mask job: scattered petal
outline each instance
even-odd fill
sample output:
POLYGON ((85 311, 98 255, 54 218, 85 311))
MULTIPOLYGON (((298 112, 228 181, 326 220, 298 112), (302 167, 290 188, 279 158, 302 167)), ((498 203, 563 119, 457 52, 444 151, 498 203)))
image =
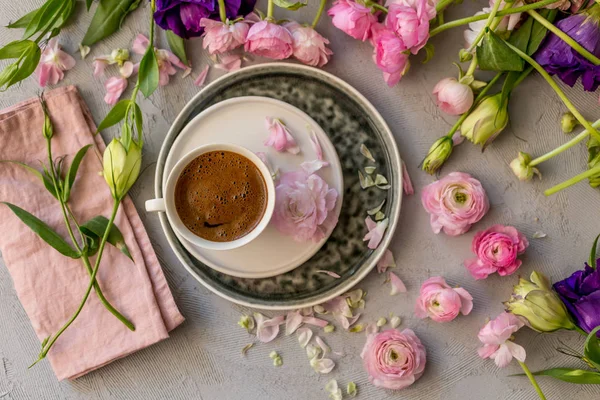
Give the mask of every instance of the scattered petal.
POLYGON ((377 174, 374 183, 377 188, 386 190, 390 188, 391 186, 388 181, 386 177, 380 174, 377 174))
POLYGON ((325 326, 323 330, 324 330, 325 333, 331 333, 335 330, 335 326, 330 324, 329 324, 325 326))
POLYGON ((313 174, 321 169, 330 165, 329 162, 316 159, 315 160, 303 162, 300 167, 309 175, 313 174))
MULTIPOLYGON (((311 143, 316 154, 317 160, 322 161, 324 160, 323 155, 322 148, 318 139, 318 138, 311 125, 307 124, 306 126, 310 137, 311 143)), ((326 164, 329 165, 329 163, 326 164)))
POLYGON ((376 249, 380 244, 389 223, 388 217, 381 221, 376 223, 368 216, 365 221, 368 229, 368 232, 363 239, 363 241, 368 241, 368 249, 376 249))
POLYGON ((266 117, 266 128, 269 133, 269 137, 265 140, 264 145, 273 147, 276 151, 281 152, 287 151, 292 154, 297 154, 301 151, 289 130, 283 122, 276 118, 266 117))
POLYGON ((273 365, 277 367, 282 366, 283 364, 282 358, 280 357, 278 357, 273 360, 273 365))
POLYGON ((384 253, 384 254, 378 262, 377 265, 377 272, 381 274, 386 272, 388 268, 395 268, 396 266, 395 260, 393 254, 391 250, 387 249, 384 253))
POLYGON ((395 274, 393 272, 389 272, 389 277, 391 284, 391 288, 390 295, 395 295, 398 293, 403 293, 407 292, 407 290, 404 284, 400 278, 395 274))
POLYGON ((274 350, 270 352, 269 356, 271 359, 275 359, 275 358, 279 357, 278 353, 274 350))
POLYGON ((376 327, 381 327, 387 324, 387 319, 384 317, 380 317, 377 321, 376 325, 378 326, 376 327))
POLYGON ((366 292, 359 288, 345 294, 348 303, 350 307, 355 308, 357 308, 360 301, 363 300, 366 295, 366 292))
POLYGON ((327 312, 327 310, 321 305, 317 305, 313 307, 314 311, 319 314, 326 314, 327 312))
POLYGON ((358 172, 360 185, 362 189, 366 189, 375 185, 375 183, 372 177, 368 175, 364 176, 360 170, 358 172))
POLYGON ((374 173, 376 169, 376 167, 372 166, 368 166, 364 168, 365 172, 370 175, 374 173))
POLYGON ((220 69, 227 72, 230 72, 238 70, 241 68, 242 60, 242 55, 236 54, 230 54, 226 55, 222 55, 220 58, 220 62, 213 65, 215 68, 220 69))
POLYGON ((401 324, 401 318, 397 316, 393 316, 390 320, 390 326, 395 329, 396 328, 401 324))
POLYGON ((334 272, 326 270, 318 270, 314 272, 321 273, 323 273, 328 275, 332 277, 338 279, 342 277, 338 274, 334 272))
POLYGON ((313 317, 302 317, 302 322, 309 325, 317 326, 323 328, 328 325, 328 321, 321 319, 313 317))
POLYGON ((313 359, 318 357, 321 353, 321 349, 318 347, 312 344, 308 344, 306 348, 307 357, 312 360, 313 359))
POLYGON ((285 331, 285 335, 288 336, 293 333, 299 328, 303 321, 303 317, 300 313, 299 311, 292 311, 287 314, 286 321, 285 331))
POLYGON ((543 238, 547 237, 547 234, 543 232, 539 231, 537 231, 531 236, 535 239, 543 238))
POLYGON ((253 317, 251 316, 246 315, 242 315, 239 320, 238 323, 239 326, 245 329, 249 332, 253 330, 255 326, 255 321, 253 317))
POLYGON ((208 75, 209 69, 209 65, 206 65, 199 74, 194 83, 197 87, 201 87, 204 85, 208 75))
POLYGON ((331 349, 318 335, 315 339, 318 345, 321 349, 323 356, 327 355, 330 351, 331 353, 331 349))
POLYGON ((276 338, 279 332, 279 326, 285 322, 285 316, 278 316, 271 319, 266 319, 262 314, 258 313, 254 313, 254 317, 256 321, 257 329, 256 333, 257 337, 261 342, 266 343, 271 341, 276 338))
POLYGON ((349 329, 349 332, 353 333, 357 333, 362 332, 365 328, 365 326, 361 324, 359 324, 354 326, 349 329))
POLYGON ((188 66, 188 68, 187 66, 181 76, 183 78, 185 78, 191 74, 192 70, 192 68, 188 66))
POLYGON ((371 209, 367 211, 367 214, 371 216, 372 216, 380 212, 386 201, 385 197, 380 204, 374 208, 371 209))
POLYGON ((338 384, 336 380, 334 379, 333 379, 327 383, 325 387, 326 392, 331 393, 337 392, 338 388, 338 384))
POLYGON ((312 307, 304 307, 304 308, 297 310, 304 316, 313 316, 314 313, 312 307))
POLYGON ((254 346, 254 343, 250 343, 245 346, 244 347, 241 352, 243 356, 245 356, 247 352, 250 348, 254 346))
POLYGON ((381 211, 377 213, 374 218, 376 219, 374 220, 378 222, 383 220, 384 218, 385 220, 385 214, 381 211))
POLYGON ((349 396, 354 397, 357 395, 357 388, 356 384, 352 381, 347 384, 347 386, 346 391, 349 396))
POLYGON ((85 46, 81 44, 79 44, 79 48, 82 61, 84 59, 85 59, 90 52, 90 50, 91 50, 89 46, 85 46))
POLYGON ((312 337, 313 333, 313 331, 309 328, 305 327, 297 330, 297 335, 299 343, 302 348, 306 348, 312 337))
POLYGON ((372 335, 370 334, 375 334, 379 332, 379 328, 376 324, 372 323, 368 323, 364 330, 367 336, 372 335))
POLYGON ((313 369, 317 372, 322 374, 326 374, 330 372, 335 367, 335 363, 331 359, 323 358, 319 359, 315 357, 315 358, 311 359, 310 364, 313 369))
POLYGON ((360 151, 362 155, 371 161, 375 163, 376 162, 372 154, 368 148, 363 144, 361 144, 360 151))
POLYGON ((414 190, 411 179, 408 173, 406 165, 404 161, 402 161, 402 165, 403 185, 403 189, 405 194, 408 195, 412 195, 414 194, 414 190))

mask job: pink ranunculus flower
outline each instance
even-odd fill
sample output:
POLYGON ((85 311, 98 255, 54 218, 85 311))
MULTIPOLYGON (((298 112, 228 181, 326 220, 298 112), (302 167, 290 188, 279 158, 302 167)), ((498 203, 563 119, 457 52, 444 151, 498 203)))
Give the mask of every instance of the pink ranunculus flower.
POLYGON ((428 185, 423 189, 421 198, 424 208, 430 215, 430 223, 433 231, 437 234, 442 230, 450 236, 458 236, 468 231, 472 225, 480 220, 489 210, 489 201, 486 193, 480 182, 467 173, 454 172, 441 179, 428 185))
POLYGON ((375 24, 372 29, 373 35, 371 40, 374 47, 373 59, 378 67, 383 73, 385 82, 391 87, 395 86, 401 79, 408 70, 410 65, 408 58, 407 49, 402 40, 392 31, 379 24, 375 24))
POLYGON ((338 217, 334 210, 338 195, 337 191, 329 186, 321 177, 315 174, 309 175, 302 171, 283 173, 276 188, 276 203, 272 221, 274 225, 281 233, 292 236, 295 241, 302 242, 312 241, 318 242, 327 236, 333 229, 337 223, 338 217))
POLYGON ((404 44, 413 54, 417 54, 420 49, 425 46, 429 37, 429 21, 436 16, 435 7, 426 0, 404 0, 389 5, 387 16, 385 22, 386 26, 398 35, 402 40, 404 44))
MULTIPOLYGON (((180 59, 171 52, 163 49, 155 49, 156 56, 158 61, 159 71, 159 85, 164 86, 168 84, 170 80, 170 76, 175 74, 176 72, 175 66, 183 70, 187 70, 189 68, 184 64, 182 63, 180 59)), ((136 54, 144 55, 149 45, 149 39, 142 34, 138 34, 133 43, 132 49, 136 54)))
POLYGON ((295 21, 291 21, 283 25, 291 33, 293 40, 293 56, 300 61, 305 64, 313 66, 321 67, 326 64, 333 53, 326 45, 329 44, 329 40, 320 35, 313 27, 302 25, 295 21))
POLYGON ((450 287, 442 277, 431 277, 422 284, 415 308, 415 315, 419 318, 423 319, 428 317, 437 322, 449 322, 456 318, 460 312, 464 315, 468 315, 471 311, 473 307, 473 298, 464 288, 458 287, 454 288, 450 287))
POLYGON ((201 18, 199 26, 204 27, 203 42, 203 48, 208 50, 209 54, 219 54, 230 51, 239 47, 245 43, 248 32, 250 28, 248 23, 244 21, 232 22, 225 23, 206 18, 201 18))
POLYGON ((500 276, 512 275, 521 265, 523 262, 516 257, 524 253, 529 244, 527 238, 512 226, 494 225, 488 229, 477 233, 473 239, 472 244, 472 250, 477 256, 477 258, 467 260, 463 263, 475 279, 484 279, 491 274, 497 272, 500 276))
POLYGON ((370 381, 373 385, 383 388, 397 390, 405 388, 411 385, 423 375, 426 363, 426 350, 420 340, 411 329, 406 329, 401 332, 395 329, 390 329, 382 332, 369 334, 361 354, 362 359, 370 381))
POLYGON ((525 325, 520 319, 511 313, 503 312, 494 319, 488 322, 480 331, 478 335, 479 340, 483 343, 483 347, 478 349, 478 353, 481 358, 490 358, 494 360, 497 366, 503 368, 509 364, 513 357, 524 363, 526 356, 525 349, 511 340, 513 334, 525 325))
POLYGON ((433 94, 436 98, 437 106, 444 112, 450 115, 459 115, 468 111, 474 103, 474 96, 473 91, 470 86, 459 82, 454 78, 444 78, 436 84, 433 90, 433 94))
POLYGON ((120 77, 109 77, 104 84, 106 90, 106 94, 104 100, 107 104, 112 105, 116 104, 128 85, 128 78, 132 75, 134 68, 133 64, 127 60, 120 69, 120 77))
POLYGON ((269 137, 265 140, 264 145, 272 147, 279 152, 284 152, 286 151, 292 154, 297 154, 301 151, 286 125, 279 119, 270 117, 266 117, 265 121, 266 123, 266 127, 269 133, 269 137))
POLYGON ((39 63, 35 71, 40 86, 44 87, 49 84, 54 85, 64 78, 64 71, 72 69, 76 65, 76 60, 70 55, 62 50, 56 37, 50 40, 41 55, 39 63))
POLYGON ((257 55, 277 60, 288 59, 293 53, 293 39, 291 34, 288 29, 275 23, 263 20, 251 26, 246 38, 245 51, 257 55))
POLYGON ((377 17, 372 13, 370 8, 351 0, 337 0, 332 8, 328 10, 327 14, 332 17, 332 22, 334 26, 356 39, 364 41, 370 38, 371 32, 371 27, 377 23, 377 17))

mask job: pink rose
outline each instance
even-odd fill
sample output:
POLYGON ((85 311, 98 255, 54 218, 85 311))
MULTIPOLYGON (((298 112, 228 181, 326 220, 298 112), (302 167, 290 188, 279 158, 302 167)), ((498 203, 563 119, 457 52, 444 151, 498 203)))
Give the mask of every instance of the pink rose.
POLYGON ((436 98, 437 106, 444 112, 450 115, 459 115, 468 111, 474 103, 474 96, 473 91, 470 86, 459 82, 453 78, 444 78, 436 84, 433 90, 433 94, 436 98))
POLYGON ((50 39, 41 55, 39 63, 35 71, 40 86, 45 88, 48 84, 55 85, 64 78, 64 71, 72 69, 76 63, 75 59, 70 55, 62 50, 58 42, 57 37, 50 39))
POLYGON ((256 55, 278 60, 289 58, 293 54, 293 50, 292 46, 293 42, 292 36, 288 30, 284 27, 268 21, 261 21, 251 26, 248 32, 245 45, 245 51, 249 52, 256 55))
POLYGON ((512 335, 524 326, 523 322, 513 314, 503 312, 493 320, 489 321, 479 332, 478 337, 484 346, 478 349, 478 353, 481 358, 489 358, 493 359, 498 367, 506 367, 514 357, 524 363, 526 356, 525 348, 511 341, 512 335))
POLYGON ((281 233, 292 236, 297 242, 305 242, 310 240, 318 242, 328 235, 333 229, 337 223, 338 218, 334 210, 338 194, 336 190, 329 187, 327 183, 319 176, 315 174, 309 175, 303 171, 283 173, 276 188, 276 200, 275 209, 272 221, 274 225, 281 233))
POLYGON ((372 25, 377 22, 377 17, 372 13, 370 8, 349 0, 337 0, 332 8, 327 11, 328 15, 332 17, 332 22, 334 26, 356 39, 364 41, 370 37, 372 25))
POLYGON ((489 210, 489 201, 485 191, 480 182, 467 173, 454 172, 441 179, 426 186, 422 192, 422 203, 425 209, 430 215, 430 223, 434 233, 438 233, 443 229, 446 234, 453 236, 458 236, 468 231, 472 225, 480 220, 489 210))
POLYGON ((386 26, 398 35, 401 39, 406 47, 415 55, 426 44, 429 37, 429 21, 436 16, 435 7, 431 5, 425 0, 403 0, 400 2, 389 5, 387 16, 385 22, 386 26))
POLYGON ((361 355, 363 362, 371 383, 376 386, 396 390, 405 388, 411 385, 422 376, 426 363, 426 350, 419 339, 412 330, 406 329, 401 332, 395 329, 390 329, 379 333, 369 334, 361 355))
POLYGON ((471 311, 473 307, 473 298, 465 289, 460 287, 454 288, 450 287, 442 277, 431 277, 422 284, 415 308, 415 315, 419 318, 423 319, 428 317, 437 322, 449 322, 456 318, 460 312, 464 315, 468 315, 471 311))
POLYGON ((321 67, 326 64, 333 53, 326 45, 329 44, 329 40, 320 35, 316 30, 309 26, 304 26, 294 21, 283 24, 291 33, 293 40, 293 56, 304 64, 321 67))
POLYGON ((463 263, 475 279, 485 279, 489 275, 496 272, 501 276, 512 275, 521 265, 523 262, 516 257, 524 253, 529 244, 525 236, 518 232, 516 228, 509 226, 495 225, 484 231, 478 232, 473 239, 472 244, 472 250, 477 256, 477 258, 467 260, 463 263))
POLYGON ((244 21, 232 22, 225 23, 206 18, 201 18, 199 26, 204 27, 203 42, 203 48, 208 50, 209 54, 218 54, 233 50, 244 44, 249 30, 249 24, 244 21))
POLYGON ((372 43, 374 47, 374 51, 373 58, 379 69, 383 71, 384 80, 391 88, 398 83, 402 77, 407 71, 410 65, 408 58, 410 57, 406 52, 407 48, 399 37, 394 34, 394 32, 386 28, 380 24, 373 25, 373 31, 372 43))

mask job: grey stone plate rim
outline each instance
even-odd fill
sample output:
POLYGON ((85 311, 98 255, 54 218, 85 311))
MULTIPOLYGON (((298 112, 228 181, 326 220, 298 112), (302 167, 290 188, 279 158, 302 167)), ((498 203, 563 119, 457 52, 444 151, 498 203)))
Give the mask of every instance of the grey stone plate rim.
POLYGON ((341 79, 325 71, 312 67, 296 64, 282 62, 278 63, 266 63, 245 67, 237 71, 229 73, 208 84, 189 101, 175 119, 164 140, 158 157, 155 178, 155 192, 156 198, 162 198, 162 178, 165 162, 173 140, 181 131, 196 107, 207 93, 239 75, 266 73, 278 72, 289 73, 295 73, 301 76, 310 75, 322 81, 329 81, 329 84, 336 87, 360 104, 368 112, 370 119, 377 123, 382 134, 381 138, 388 150, 389 160, 389 169, 396 171, 397 181, 392 183, 391 191, 396 191, 395 195, 388 196, 394 201, 388 215, 389 224, 385 234, 378 248, 374 250, 364 264, 351 276, 327 292, 314 296, 292 301, 248 300, 237 298, 221 291, 197 273, 193 267, 188 264, 181 245, 175 236, 164 213, 159 213, 159 219, 164 233, 171 248, 186 270, 199 282, 208 289, 219 296, 234 303, 249 307, 267 310, 289 310, 313 306, 327 301, 348 291, 363 279, 376 265, 390 244, 398 223, 403 195, 402 188, 402 165, 397 144, 389 127, 381 115, 371 103, 356 89, 341 79))

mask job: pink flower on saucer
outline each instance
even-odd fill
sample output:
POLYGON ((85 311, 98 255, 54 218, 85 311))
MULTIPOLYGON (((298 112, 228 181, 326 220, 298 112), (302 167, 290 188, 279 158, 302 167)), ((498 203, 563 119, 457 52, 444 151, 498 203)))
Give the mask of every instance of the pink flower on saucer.
POLYGON ((292 154, 299 154, 300 149, 297 145, 295 140, 286 126, 282 121, 276 118, 266 117, 266 126, 270 135, 264 143, 265 146, 271 146, 280 153, 286 151, 292 154))
POLYGON ((311 240, 317 242, 321 240, 331 232, 337 223, 338 218, 334 210, 338 195, 337 191, 329 186, 321 177, 315 174, 309 175, 303 171, 283 173, 276 188, 276 203, 272 221, 274 225, 281 233, 292 236, 297 242, 306 242, 311 240))

